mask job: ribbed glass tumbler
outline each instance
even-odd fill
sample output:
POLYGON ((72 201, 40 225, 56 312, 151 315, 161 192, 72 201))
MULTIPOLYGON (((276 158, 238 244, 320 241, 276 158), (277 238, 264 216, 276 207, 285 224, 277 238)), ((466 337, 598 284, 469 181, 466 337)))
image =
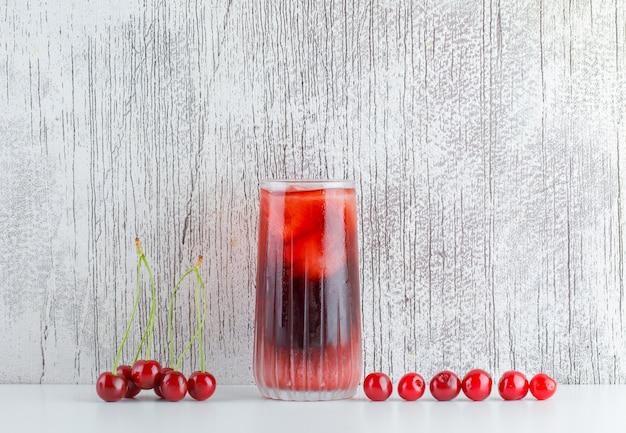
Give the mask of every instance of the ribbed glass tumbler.
POLYGON ((330 400, 348 398, 354 395, 361 377, 362 365, 356 198, 355 185, 349 181, 304 181, 272 180, 261 183, 256 296, 254 358, 254 377, 262 395, 268 398, 286 400, 330 400))

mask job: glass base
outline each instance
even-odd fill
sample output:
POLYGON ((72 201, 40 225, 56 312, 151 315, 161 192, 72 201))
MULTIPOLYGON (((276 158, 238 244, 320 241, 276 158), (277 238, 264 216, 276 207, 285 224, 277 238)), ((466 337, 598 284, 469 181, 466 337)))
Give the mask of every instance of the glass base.
POLYGON ((269 388, 264 388, 258 387, 263 397, 276 400, 291 401, 326 401, 352 398, 356 393, 356 389, 348 389, 332 390, 316 391, 312 390, 308 391, 297 391, 285 389, 269 388))

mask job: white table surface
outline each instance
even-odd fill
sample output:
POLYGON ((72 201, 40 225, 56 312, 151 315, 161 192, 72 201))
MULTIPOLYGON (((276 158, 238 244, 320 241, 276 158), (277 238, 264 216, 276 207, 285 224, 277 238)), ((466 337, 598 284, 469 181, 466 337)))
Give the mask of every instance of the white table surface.
POLYGON ((94 385, 0 385, 0 432, 130 432, 321 432, 422 432, 445 431, 466 433, 479 432, 601 432, 626 431, 626 386, 608 385, 604 386, 561 385, 552 399, 539 402, 530 396, 520 401, 508 402, 501 400, 496 391, 484 402, 473 402, 461 395, 451 402, 437 402, 428 393, 417 402, 404 402, 395 393, 386 402, 369 402, 360 391, 354 399, 330 402, 283 402, 263 399, 254 386, 219 386, 211 399, 204 402, 198 402, 187 397, 182 402, 172 403, 160 400, 150 392, 144 391, 136 399, 112 403, 103 402, 96 396, 94 385))

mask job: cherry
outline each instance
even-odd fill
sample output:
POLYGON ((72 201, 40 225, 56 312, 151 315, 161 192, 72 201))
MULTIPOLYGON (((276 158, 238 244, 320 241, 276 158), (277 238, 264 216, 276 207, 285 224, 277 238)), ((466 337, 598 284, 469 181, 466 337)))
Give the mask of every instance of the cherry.
POLYGON ((461 384, 457 375, 450 371, 445 370, 435 375, 431 380, 430 385, 430 392, 438 401, 448 401, 457 397, 461 390, 461 384))
POLYGON ((498 391, 502 398, 509 401, 522 399, 527 395, 529 388, 529 384, 527 378, 520 372, 515 370, 503 373, 498 385, 498 391))
POLYGON ((384 401, 392 394, 393 386, 391 379, 385 374, 381 372, 373 372, 366 376, 363 383, 363 388, 366 395, 371 401, 384 401))
POLYGON ((163 398, 169 401, 175 402, 183 399, 187 392, 187 381, 185 377, 181 372, 172 370, 165 373, 161 379, 159 388, 163 398))
POLYGON ((155 360, 139 360, 134 363, 131 372, 132 381, 136 384, 135 385, 142 389, 153 389, 158 382, 161 376, 161 366, 159 362, 155 360))
POLYGON ((413 401, 417 400, 423 396, 426 387, 425 382, 422 376, 417 373, 412 372, 406 374, 402 377, 398 383, 397 389, 399 396, 405 400, 409 401, 413 401))
POLYGON ((207 372, 194 371, 187 380, 188 392, 191 397, 199 401, 204 401, 211 397, 215 391, 216 387, 216 381, 213 375, 207 372))
POLYGON ((543 373, 539 373, 532 377, 530 381, 529 388, 532 395, 538 400, 544 400, 548 399, 554 395, 556 391, 557 385, 556 381, 549 376, 543 373))
POLYGON ((104 372, 99 377, 96 384, 96 390, 99 397, 108 402, 115 402, 121 400, 125 395, 127 391, 128 385, 126 378, 122 375, 115 375, 111 372, 104 372))
POLYGON ((485 371, 481 369, 473 369, 466 374, 461 383, 461 387, 465 395, 470 399, 474 401, 481 401, 486 399, 490 395, 492 388, 492 377, 485 371))
POLYGON ((161 382, 163 377, 167 372, 174 371, 172 368, 168 367, 164 367, 161 371, 161 377, 158 382, 156 386, 155 384, 154 390, 155 394, 159 397, 163 398, 163 397, 162 393, 160 389, 161 382))
POLYGON ((127 390, 123 398, 133 398, 138 395, 141 390, 140 388, 136 386, 131 377, 131 367, 128 365, 121 365, 117 367, 117 374, 125 377, 127 381, 127 390))

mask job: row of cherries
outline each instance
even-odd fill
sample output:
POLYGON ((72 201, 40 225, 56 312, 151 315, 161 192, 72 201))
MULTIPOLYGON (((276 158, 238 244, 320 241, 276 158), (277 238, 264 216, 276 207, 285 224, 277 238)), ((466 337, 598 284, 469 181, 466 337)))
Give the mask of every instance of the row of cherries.
POLYGON ((96 384, 96 391, 99 397, 108 402, 114 402, 126 398, 134 398, 142 390, 153 389, 156 395, 169 401, 180 401, 188 393, 193 398, 200 401, 206 400, 212 396, 216 387, 216 381, 213 375, 205 371, 205 362, 202 333, 207 311, 207 293, 199 271, 203 259, 200 255, 195 266, 188 270, 177 282, 170 297, 168 317, 169 353, 170 367, 163 368, 158 361, 151 359, 151 348, 153 340, 156 309, 156 290, 153 274, 137 237, 135 243, 138 256, 137 268, 138 272, 136 289, 132 313, 123 338, 117 351, 113 367, 110 371, 103 372, 98 378, 96 384), (173 310, 176 293, 182 282, 190 275, 196 275, 196 288, 195 293, 197 329, 180 356, 176 359, 173 335, 173 310), (151 303, 148 324, 143 334, 132 365, 119 365, 119 361, 136 313, 141 291, 140 272, 143 266, 149 275, 151 294, 151 303), (201 365, 199 370, 194 372, 187 378, 178 369, 191 346, 198 342, 201 365), (138 359, 143 352, 145 359, 138 359), (146 347, 144 352, 144 342, 146 342, 146 347))
POLYGON ((97 394, 104 400, 110 402, 118 401, 124 398, 133 398, 139 394, 141 390, 153 389, 156 395, 168 401, 174 402, 182 400, 187 393, 196 400, 201 401, 206 400, 212 396, 216 387, 216 381, 213 375, 204 371, 195 371, 187 378, 180 372, 168 367, 162 368, 159 362, 155 360, 138 360, 132 366, 126 365, 118 365, 116 376, 111 372, 105 372, 101 374, 96 383, 97 394))
MULTIPOLYGON (((462 390, 467 397, 474 401, 481 401, 485 399, 491 394, 493 381, 491 375, 482 369, 474 369, 467 373, 462 380, 453 372, 446 370, 439 372, 431 379, 429 387, 433 397, 440 401, 448 401, 457 397, 462 390)), ((553 396, 557 386, 556 381, 544 373, 535 374, 529 382, 525 375, 518 371, 513 370, 504 372, 498 383, 498 391, 503 400, 521 400, 530 392, 538 400, 544 400, 553 396)), ((383 401, 391 396, 393 389, 393 384, 389 376, 381 372, 375 372, 367 375, 363 383, 363 389, 367 397, 373 401, 383 401)), ((398 383, 397 390, 400 397, 408 401, 415 401, 423 396, 426 388, 426 383, 420 374, 412 372, 404 375, 398 383)))

